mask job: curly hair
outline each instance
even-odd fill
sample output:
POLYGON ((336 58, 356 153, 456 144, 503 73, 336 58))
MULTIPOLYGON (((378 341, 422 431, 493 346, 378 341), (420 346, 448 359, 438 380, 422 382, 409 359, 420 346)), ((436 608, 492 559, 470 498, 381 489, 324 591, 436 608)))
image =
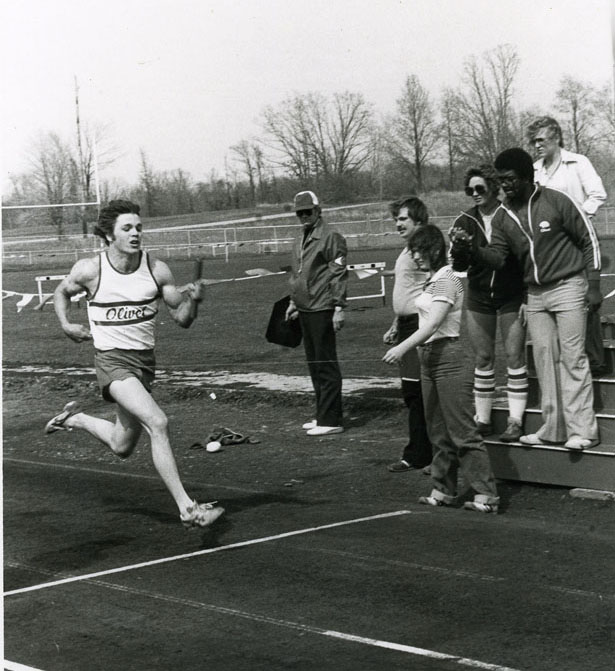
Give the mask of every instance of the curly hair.
POLYGON ((477 167, 471 167, 466 170, 464 177, 464 188, 468 186, 472 177, 481 177, 485 182, 489 191, 497 196, 499 194, 500 184, 495 168, 490 164, 481 164, 477 167))
POLYGON ((111 200, 105 207, 101 209, 96 225, 93 232, 104 240, 105 244, 109 245, 109 241, 108 236, 112 238, 115 223, 120 215, 125 214, 140 214, 140 206, 128 200, 111 200))
POLYGON ((542 116, 534 120, 527 128, 526 133, 528 141, 531 142, 537 133, 542 129, 547 129, 558 138, 558 143, 560 147, 564 147, 563 136, 560 124, 554 118, 547 116, 542 116))
POLYGON ((441 230, 435 225, 427 224, 415 229, 410 238, 408 245, 411 252, 419 252, 429 263, 431 269, 435 271, 446 265, 447 261, 446 245, 444 236, 441 230))
POLYGON ((517 147, 503 150, 496 158, 494 164, 496 170, 514 170, 519 178, 533 182, 534 176, 534 170, 533 161, 530 155, 523 149, 517 147))
POLYGON ((408 213, 414 222, 420 225, 424 225, 428 223, 429 217, 427 207, 421 199, 415 196, 403 196, 389 204, 389 210, 394 219, 399 215, 400 210, 404 207, 408 207, 408 213))

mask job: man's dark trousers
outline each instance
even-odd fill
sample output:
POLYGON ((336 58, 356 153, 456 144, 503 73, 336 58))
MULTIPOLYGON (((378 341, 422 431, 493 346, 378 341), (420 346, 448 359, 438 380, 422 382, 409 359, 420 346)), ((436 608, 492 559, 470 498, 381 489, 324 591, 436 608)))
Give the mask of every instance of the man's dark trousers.
MULTIPOLYGON (((416 350, 408 354, 401 371, 402 377, 401 383, 403 400, 408 410, 408 430, 409 440, 403 451, 402 459, 416 468, 421 468, 431 463, 432 457, 432 448, 427 432, 420 379, 420 367, 416 350), (407 376, 414 379, 403 379, 407 376)), ((419 325, 418 313, 398 318, 398 342, 405 340, 417 330, 419 325)))
POLYGON ((316 421, 319 426, 342 426, 342 376, 337 360, 336 339, 332 321, 334 310, 325 310, 314 312, 299 312, 305 350, 309 370, 316 396, 316 421))

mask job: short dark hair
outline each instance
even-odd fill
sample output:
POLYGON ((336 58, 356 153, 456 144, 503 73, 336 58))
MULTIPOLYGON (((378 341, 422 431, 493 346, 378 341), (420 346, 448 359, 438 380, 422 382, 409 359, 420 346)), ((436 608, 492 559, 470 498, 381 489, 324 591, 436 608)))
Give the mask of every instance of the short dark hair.
POLYGON ((500 188, 500 183, 496 171, 492 165, 484 163, 478 166, 468 168, 464 176, 464 187, 467 187, 472 177, 478 177, 483 178, 488 188, 494 195, 498 195, 500 188))
POLYGON ((428 223, 429 216, 427 208, 423 201, 419 198, 415 196, 403 196, 389 204, 389 210, 394 219, 399 215, 399 211, 404 207, 408 207, 408 212, 413 221, 420 225, 424 225, 428 223))
POLYGON ((564 148, 563 136, 560 124, 553 118, 548 116, 541 116, 534 120, 527 128, 527 138, 531 143, 537 132, 544 128, 549 130, 557 136, 559 146, 564 148))
POLYGON ((408 245, 411 252, 418 251, 422 256, 428 260, 432 270, 437 270, 446 265, 447 261, 446 244, 444 236, 441 230, 434 225, 426 224, 427 225, 417 227, 410 237, 408 245))
POLYGON ((497 155, 494 164, 496 170, 514 170, 519 178, 534 182, 534 169, 532 157, 523 149, 515 147, 503 151, 497 155))
POLYGON ((106 206, 101 209, 97 222, 93 232, 104 240, 106 245, 110 244, 107 236, 112 236, 115 224, 118 217, 123 214, 140 214, 140 206, 128 200, 112 200, 106 206))

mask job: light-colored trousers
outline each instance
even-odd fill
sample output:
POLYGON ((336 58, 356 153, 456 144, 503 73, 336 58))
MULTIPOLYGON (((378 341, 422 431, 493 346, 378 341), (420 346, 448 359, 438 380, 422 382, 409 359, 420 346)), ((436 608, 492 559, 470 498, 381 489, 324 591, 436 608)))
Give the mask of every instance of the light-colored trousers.
POLYGON ((586 296, 588 285, 584 274, 578 274, 543 286, 530 286, 528 290, 527 316, 529 333, 532 341, 534 362, 541 390, 541 405, 543 425, 537 432, 540 437, 549 441, 562 442, 573 437, 598 439, 598 427, 593 405, 594 398, 591 373, 585 350, 585 334, 587 310, 586 296))

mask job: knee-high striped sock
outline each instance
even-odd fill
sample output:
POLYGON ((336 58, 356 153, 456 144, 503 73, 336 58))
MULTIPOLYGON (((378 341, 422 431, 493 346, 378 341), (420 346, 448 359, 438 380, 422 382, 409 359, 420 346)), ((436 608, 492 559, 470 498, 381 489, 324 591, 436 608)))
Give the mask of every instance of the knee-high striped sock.
POLYGON ((475 369, 474 374, 474 397, 477 420, 482 423, 486 424, 491 422, 491 413, 495 391, 495 370, 483 370, 475 369))
POLYGON ((516 369, 507 368, 507 374, 508 378, 507 385, 507 393, 509 409, 509 416, 521 422, 527 404, 528 392, 528 384, 527 369, 524 365, 523 367, 516 369))

